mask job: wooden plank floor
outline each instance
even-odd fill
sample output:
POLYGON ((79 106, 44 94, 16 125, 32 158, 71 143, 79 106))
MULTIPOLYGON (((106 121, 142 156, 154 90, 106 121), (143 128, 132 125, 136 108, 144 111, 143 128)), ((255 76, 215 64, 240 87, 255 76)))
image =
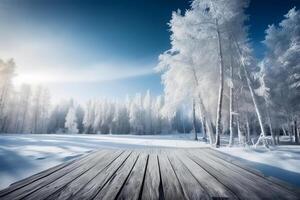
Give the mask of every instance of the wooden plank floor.
POLYGON ((231 157, 218 152, 209 148, 199 148, 197 149, 165 149, 121 150, 100 150, 76 160, 56 166, 40 173, 15 183, 0 192, 0 199, 18 200, 19 199, 95 199, 128 199, 132 200, 137 199, 165 199, 169 200, 184 199, 249 199, 253 200, 258 199, 300 199, 299 189, 293 188, 282 182, 266 177, 259 173, 243 166, 234 161, 231 157))

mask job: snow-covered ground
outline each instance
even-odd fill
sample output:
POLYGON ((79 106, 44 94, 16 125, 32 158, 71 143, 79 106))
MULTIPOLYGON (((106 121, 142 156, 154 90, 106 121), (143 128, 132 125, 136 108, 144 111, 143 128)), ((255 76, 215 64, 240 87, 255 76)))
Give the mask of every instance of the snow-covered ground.
MULTIPOLYGON (((155 147, 172 148, 194 148, 208 146, 208 144, 197 141, 193 141, 193 134, 188 134, 184 135, 182 134, 147 136, 125 135, 59 135, 55 134, 47 135, 40 135, 0 134, 0 189, 6 187, 10 184, 21 179, 56 165, 85 154, 100 148, 151 148, 155 147)), ((270 151, 262 147, 258 147, 257 149, 251 148, 236 147, 230 148, 224 146, 218 150, 235 157, 240 161, 250 167, 258 169, 266 175, 273 176, 299 186, 300 188, 300 146, 292 145, 286 145, 278 147, 272 147, 270 151)))

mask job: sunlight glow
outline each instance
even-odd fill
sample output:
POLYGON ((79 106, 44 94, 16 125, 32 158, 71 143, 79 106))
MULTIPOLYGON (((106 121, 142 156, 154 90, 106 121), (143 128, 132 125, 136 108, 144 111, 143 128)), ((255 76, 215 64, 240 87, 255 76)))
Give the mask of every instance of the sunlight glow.
POLYGON ((23 73, 24 74, 20 74, 16 76, 15 77, 13 82, 15 85, 28 84, 40 84, 48 82, 54 82, 58 80, 59 79, 55 78, 51 75, 49 75, 41 73, 33 73, 29 74, 23 73))

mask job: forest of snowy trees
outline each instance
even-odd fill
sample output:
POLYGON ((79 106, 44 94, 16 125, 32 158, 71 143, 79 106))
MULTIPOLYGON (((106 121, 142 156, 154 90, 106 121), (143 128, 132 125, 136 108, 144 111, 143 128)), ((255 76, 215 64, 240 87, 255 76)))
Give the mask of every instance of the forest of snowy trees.
POLYGON ((152 97, 149 90, 145 95, 137 94, 131 98, 127 97, 124 101, 114 101, 106 99, 90 100, 86 104, 82 105, 71 99, 59 103, 54 105, 51 104, 49 91, 45 87, 39 86, 22 85, 18 88, 15 88, 12 83, 12 79, 14 76, 15 64, 13 60, 5 61, 0 60, 1 82, 0 115, 0 133, 30 133, 34 134, 53 133, 59 133, 74 134, 78 133, 93 134, 157 134, 175 132, 190 132, 191 126, 189 115, 178 109, 173 117, 167 118, 162 116, 161 111, 164 105, 164 100, 162 96, 152 97))
POLYGON ((267 145, 279 143, 279 135, 287 135, 295 142, 299 142, 300 94, 300 12, 295 8, 290 9, 280 23, 266 27, 264 43, 266 51, 263 59, 256 58, 252 50, 251 43, 246 24, 248 18, 245 13, 245 9, 249 6, 249 1, 231 0, 194 0, 191 4, 191 8, 183 13, 179 10, 173 13, 169 24, 171 33, 171 48, 159 56, 159 63, 156 69, 162 76, 162 82, 164 86, 164 95, 155 97, 150 95, 150 91, 117 101, 106 99, 91 100, 84 104, 79 104, 74 100, 65 101, 55 105, 51 104, 48 89, 41 86, 35 86, 23 85, 19 88, 13 87, 12 80, 15 75, 16 66, 13 60, 4 61, 0 59, 0 133, 61 133, 72 134, 76 133, 97 134, 156 134, 176 132, 185 133, 194 131, 197 140, 197 132, 201 132, 201 139, 206 140, 217 147, 221 144, 220 135, 229 135, 229 145, 233 146, 236 137, 240 144, 267 145))

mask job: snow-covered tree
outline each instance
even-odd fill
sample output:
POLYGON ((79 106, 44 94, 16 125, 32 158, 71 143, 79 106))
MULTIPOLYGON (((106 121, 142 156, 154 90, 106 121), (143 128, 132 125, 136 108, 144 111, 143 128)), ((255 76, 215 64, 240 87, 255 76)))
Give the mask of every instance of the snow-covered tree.
POLYGON ((35 90, 33 94, 32 103, 31 110, 32 108, 31 121, 31 133, 37 134, 46 133, 47 131, 47 125, 49 121, 49 117, 48 108, 50 107, 50 103, 49 92, 46 88, 40 85, 35 88, 35 90))
POLYGON ((130 132, 129 111, 128 113, 128 111, 125 105, 124 105, 120 103, 116 103, 115 106, 115 110, 113 119, 113 123, 111 133, 116 134, 129 134, 130 132))
POLYGON ((266 86, 270 89, 269 93, 271 102, 276 109, 276 118, 280 120, 281 123, 291 127, 290 132, 294 132, 296 142, 298 142, 298 127, 297 122, 299 119, 300 103, 299 105, 300 93, 300 11, 293 8, 284 16, 285 18, 279 24, 278 26, 274 25, 269 26, 266 32, 266 36, 264 42, 267 48, 266 56, 263 61, 266 73, 266 86))
POLYGON ((9 109, 9 105, 11 102, 11 96, 13 92, 12 87, 12 79, 14 76, 16 66, 13 60, 4 61, 0 59, 0 131, 2 132, 6 132, 7 130, 8 125, 9 109))
POLYGON ((20 91, 20 98, 19 113, 19 125, 16 132, 23 133, 28 131, 29 115, 30 111, 31 93, 31 87, 28 85, 22 85, 20 91))
POLYGON ((65 128, 66 128, 68 133, 75 133, 75 134, 79 132, 78 127, 76 114, 76 110, 75 110, 74 106, 71 106, 68 111, 67 116, 66 114, 65 124, 65 128))
MULTIPOLYGON (((216 145, 220 146, 220 134, 227 121, 222 113, 227 109, 223 107, 224 101, 224 94, 225 88, 224 81, 226 77, 226 71, 229 71, 225 67, 230 65, 233 51, 232 42, 236 40, 239 45, 246 41, 246 37, 244 23, 246 16, 243 11, 247 6, 249 2, 236 0, 221 0, 217 1, 209 0, 194 0, 191 5, 191 9, 187 10, 183 15, 180 11, 173 13, 170 25, 172 33, 171 38, 172 48, 160 56, 160 61, 158 69, 164 72, 162 77, 165 87, 165 91, 167 110, 172 110, 188 98, 192 99, 196 99, 199 105, 201 120, 206 125, 210 142, 212 145, 216 141, 216 145), (216 123, 214 124, 216 128, 216 139, 212 127, 213 122, 212 118, 216 118, 216 123)), ((236 60, 240 57, 234 57, 236 60)))
POLYGON ((83 121, 84 115, 84 110, 83 108, 80 104, 76 106, 76 115, 78 130, 79 133, 83 133, 84 129, 83 121))
POLYGON ((89 134, 93 133, 93 129, 95 117, 95 103, 91 100, 87 102, 84 116, 83 121, 83 122, 85 129, 85 133, 89 134))
POLYGON ((145 112, 145 134, 151 134, 153 130, 152 127, 153 125, 152 118, 153 120, 152 115, 152 99, 149 89, 146 93, 146 94, 143 100, 143 108, 145 112))
POLYGON ((132 130, 133 133, 140 134, 144 134, 144 130, 145 124, 144 125, 145 119, 144 121, 145 114, 144 116, 144 111, 142 103, 142 95, 140 94, 136 94, 130 105, 130 122, 132 130))

